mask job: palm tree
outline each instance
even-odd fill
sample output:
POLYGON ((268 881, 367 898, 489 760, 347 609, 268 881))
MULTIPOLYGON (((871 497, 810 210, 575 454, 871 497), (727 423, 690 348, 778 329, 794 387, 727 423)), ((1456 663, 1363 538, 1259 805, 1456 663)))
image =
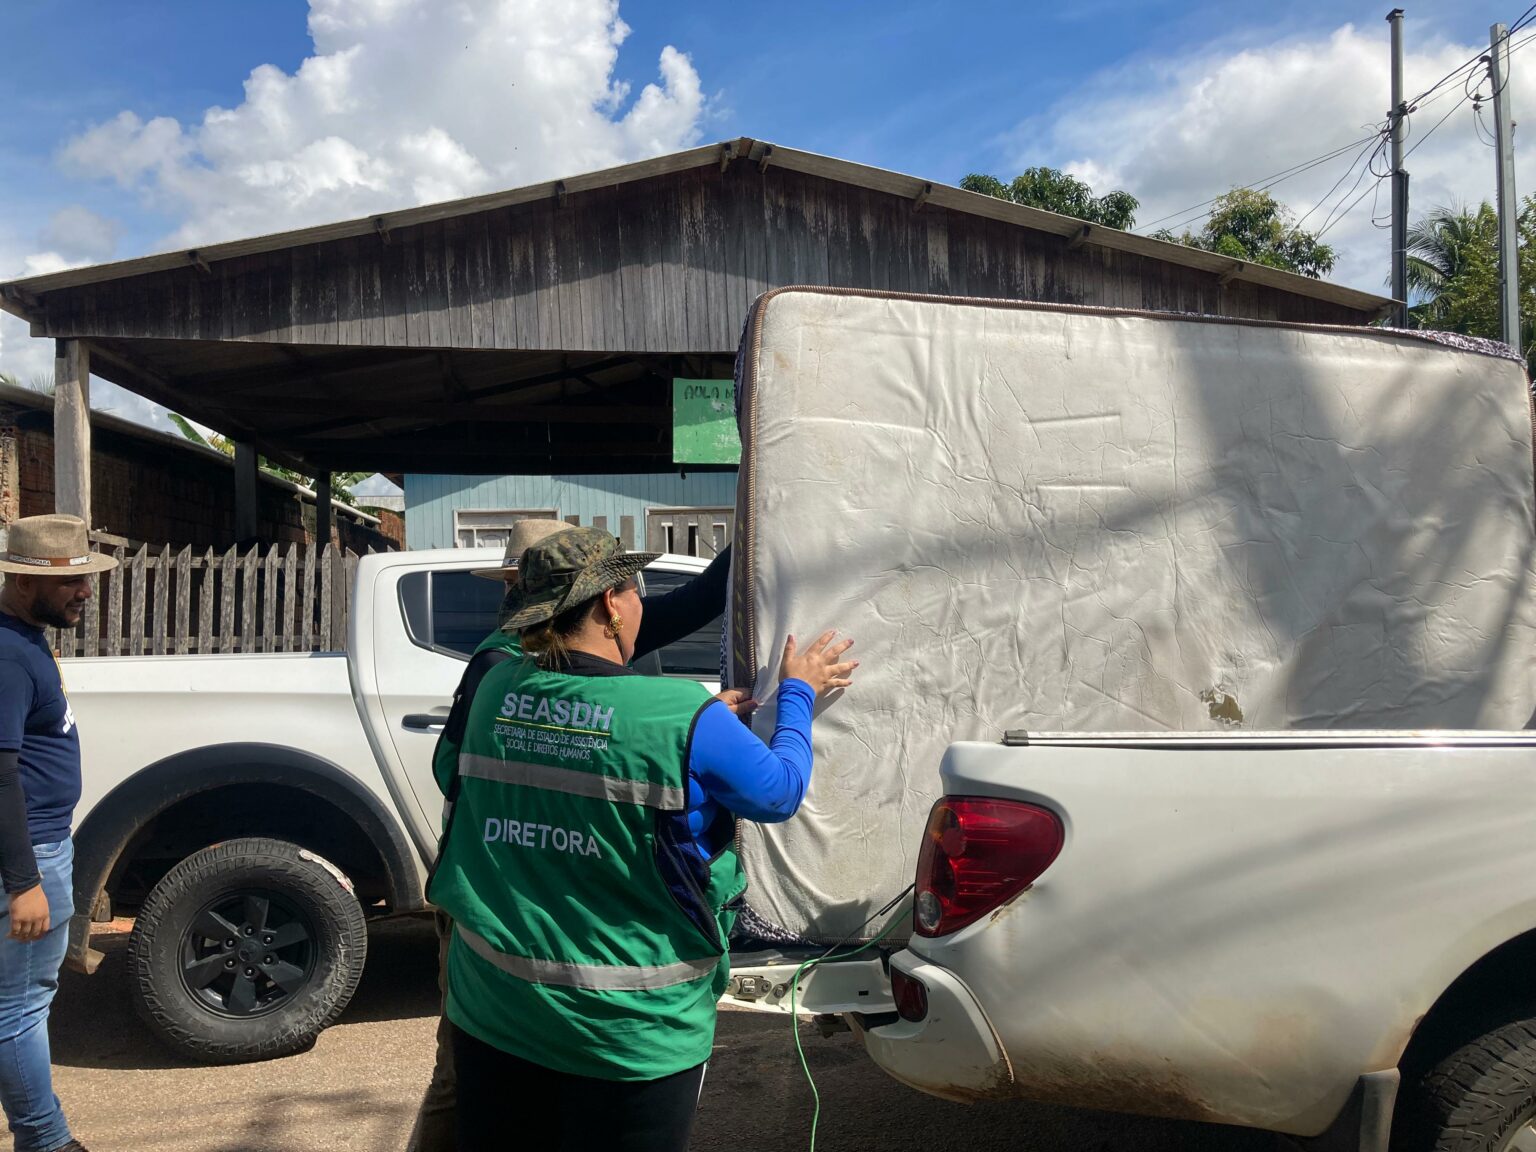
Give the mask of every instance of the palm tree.
POLYGON ((1485 201, 1474 212, 1463 205, 1437 206, 1409 228, 1407 235, 1407 283, 1410 294, 1421 301, 1409 310, 1415 327, 1431 327, 1445 322, 1447 307, 1446 291, 1462 282, 1482 255, 1497 249, 1497 216, 1491 205, 1485 201))

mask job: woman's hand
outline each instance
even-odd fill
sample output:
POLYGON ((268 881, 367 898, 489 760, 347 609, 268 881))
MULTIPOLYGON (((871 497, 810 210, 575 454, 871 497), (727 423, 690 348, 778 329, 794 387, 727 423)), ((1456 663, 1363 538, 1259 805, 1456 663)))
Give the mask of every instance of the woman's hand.
POLYGON ((802 653, 798 651, 794 635, 788 637, 781 662, 780 679, 799 679, 808 684, 819 697, 832 690, 850 687, 852 671, 859 666, 858 661, 842 661, 841 657, 853 644, 852 638, 833 644, 837 631, 828 630, 802 653))
POLYGON ((718 693, 714 698, 722 702, 737 717, 745 719, 758 707, 758 702, 749 695, 745 690, 737 689, 729 689, 718 693))

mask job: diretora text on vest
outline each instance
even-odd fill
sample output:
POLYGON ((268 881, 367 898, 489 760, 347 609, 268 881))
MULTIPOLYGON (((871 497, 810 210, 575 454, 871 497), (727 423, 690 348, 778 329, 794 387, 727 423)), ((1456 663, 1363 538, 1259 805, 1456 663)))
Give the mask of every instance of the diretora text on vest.
POLYGON ((610 731, 615 710, 582 701, 573 702, 565 699, 551 699, 516 693, 507 693, 503 701, 504 719, 520 719, 590 730, 610 731))
POLYGON ((487 817, 484 828, 484 839, 486 843, 502 842, 532 848, 548 849, 586 856, 601 856, 595 835, 576 830, 506 818, 487 817))

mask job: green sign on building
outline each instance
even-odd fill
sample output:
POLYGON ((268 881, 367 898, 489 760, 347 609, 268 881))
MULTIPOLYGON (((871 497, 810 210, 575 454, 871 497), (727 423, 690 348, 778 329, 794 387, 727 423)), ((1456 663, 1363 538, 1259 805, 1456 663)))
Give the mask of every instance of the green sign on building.
POLYGON ((673 379, 673 459, 675 463, 710 464, 740 464, 741 450, 735 416, 735 390, 733 381, 673 379))

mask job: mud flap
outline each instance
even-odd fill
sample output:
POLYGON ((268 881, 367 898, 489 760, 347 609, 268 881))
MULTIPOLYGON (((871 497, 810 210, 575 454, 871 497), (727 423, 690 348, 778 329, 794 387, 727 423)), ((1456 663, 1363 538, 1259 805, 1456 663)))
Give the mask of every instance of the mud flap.
POLYGON ((1400 1083, 1400 1072, 1394 1068, 1362 1075, 1343 1110, 1333 1124, 1322 1134, 1311 1138, 1284 1138, 1297 1152, 1388 1152, 1395 1103, 1400 1083))

